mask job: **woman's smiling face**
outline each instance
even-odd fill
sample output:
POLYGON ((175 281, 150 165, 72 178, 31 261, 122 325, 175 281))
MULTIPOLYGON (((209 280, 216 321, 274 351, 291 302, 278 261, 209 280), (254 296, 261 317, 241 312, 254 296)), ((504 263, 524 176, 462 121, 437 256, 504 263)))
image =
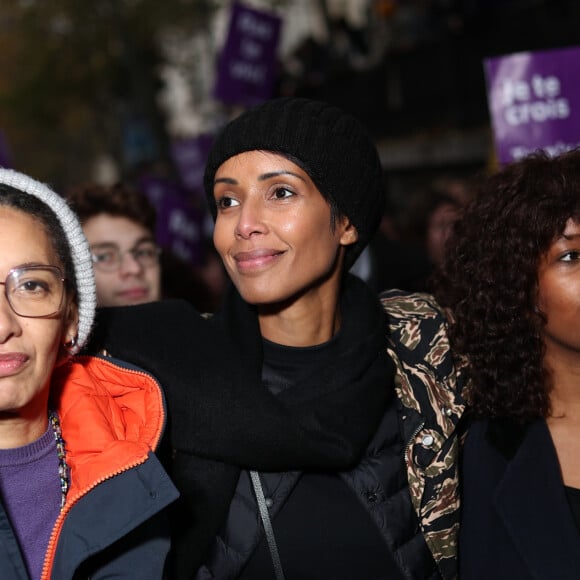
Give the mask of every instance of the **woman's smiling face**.
POLYGON ((331 208, 306 172, 282 155, 263 151, 248 151, 229 158, 219 167, 215 175, 214 194, 217 206, 217 217, 214 232, 214 243, 235 286, 246 301, 256 305, 278 305, 293 304, 315 294, 320 297, 328 293, 338 293, 343 257, 343 247, 356 242, 357 236, 356 229, 345 219, 338 219, 334 229, 331 225, 331 208))
MULTIPOLYGON (((59 312, 48 318, 26 318, 18 315, 11 309, 2 285, 0 291, 0 416, 33 413, 46 406, 51 375, 63 343, 76 335, 76 309, 67 294, 59 312)), ((10 271, 15 268, 34 265, 48 265, 63 268, 42 223, 24 212, 0 205, 0 247, 5 248, 0 254, 0 281, 4 282, 10 271)))

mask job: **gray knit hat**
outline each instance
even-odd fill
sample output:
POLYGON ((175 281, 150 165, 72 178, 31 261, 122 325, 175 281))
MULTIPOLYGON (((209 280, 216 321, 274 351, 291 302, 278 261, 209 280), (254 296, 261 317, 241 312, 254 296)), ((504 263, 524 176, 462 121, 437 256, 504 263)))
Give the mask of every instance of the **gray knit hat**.
POLYGON ((56 216, 62 227, 67 240, 72 258, 78 293, 78 312, 79 318, 77 340, 74 352, 78 351, 87 341, 94 319, 96 304, 96 290, 91 255, 89 246, 77 217, 67 204, 65 200, 45 185, 21 173, 12 170, 0 168, 0 183, 6 185, 37 198, 48 206, 56 216))
POLYGON ((280 98, 267 101, 244 113, 229 123, 217 136, 210 151, 204 175, 204 186, 212 214, 216 218, 216 209, 213 192, 215 174, 220 165, 229 158, 243 152, 261 150, 290 155, 306 171, 323 195, 334 202, 342 214, 348 217, 357 230, 359 239, 355 244, 347 247, 345 255, 345 269, 349 268, 373 236, 381 220, 385 200, 383 171, 374 142, 360 122, 348 113, 327 103, 301 98, 280 98))

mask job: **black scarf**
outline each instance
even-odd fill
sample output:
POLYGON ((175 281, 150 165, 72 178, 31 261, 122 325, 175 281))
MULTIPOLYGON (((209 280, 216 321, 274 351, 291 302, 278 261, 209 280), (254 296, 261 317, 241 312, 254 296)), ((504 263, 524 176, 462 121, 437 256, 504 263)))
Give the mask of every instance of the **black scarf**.
POLYGON ((158 377, 166 392, 170 418, 171 444, 173 448, 172 476, 182 495, 175 510, 174 536, 178 578, 191 578, 203 560, 204 554, 225 520, 241 468, 262 471, 323 470, 336 472, 350 469, 358 464, 384 413, 387 402, 393 391, 394 365, 386 353, 387 320, 376 297, 358 278, 347 276, 341 301, 342 327, 332 343, 334 364, 317 369, 307 381, 313 388, 289 389, 276 398, 262 384, 262 342, 255 308, 245 302, 232 286, 220 311, 209 320, 201 320, 190 313, 152 315, 155 306, 124 309, 109 309, 99 315, 98 333, 100 340, 114 355, 142 366, 158 377), (163 336, 156 349, 151 349, 150 330, 169 324, 174 331, 163 336), (193 332, 191 346, 182 340, 193 332))

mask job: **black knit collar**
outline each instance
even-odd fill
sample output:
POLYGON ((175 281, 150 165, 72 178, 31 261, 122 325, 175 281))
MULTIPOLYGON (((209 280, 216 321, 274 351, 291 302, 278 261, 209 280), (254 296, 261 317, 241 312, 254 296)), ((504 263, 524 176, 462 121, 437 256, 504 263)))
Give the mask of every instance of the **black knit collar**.
POLYGON ((233 287, 221 310, 210 322, 206 347, 195 353, 199 370, 197 380, 187 392, 176 393, 171 396, 173 421, 173 445, 181 451, 222 461, 230 464, 274 471, 326 467, 330 469, 346 469, 358 461, 381 418, 392 391, 393 365, 386 353, 386 321, 380 303, 370 289, 356 277, 347 276, 341 301, 342 329, 333 342, 333 363, 316 366, 308 380, 317 388, 290 389, 277 399, 262 384, 262 342, 255 308, 245 302, 233 287))

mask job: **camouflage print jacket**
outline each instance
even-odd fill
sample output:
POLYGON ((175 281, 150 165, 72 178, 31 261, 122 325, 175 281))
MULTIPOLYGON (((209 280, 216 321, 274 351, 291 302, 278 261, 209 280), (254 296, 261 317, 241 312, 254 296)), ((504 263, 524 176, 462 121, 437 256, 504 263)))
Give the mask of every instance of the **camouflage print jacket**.
POLYGON ((458 456, 459 450, 458 424, 464 410, 464 402, 461 395, 461 370, 455 367, 446 332, 447 323, 444 314, 432 296, 425 294, 409 294, 394 289, 381 294, 382 305, 389 318, 390 342, 389 352, 397 366, 396 390, 403 407, 406 466, 412 504, 418 517, 423 535, 443 577, 449 579, 457 577, 457 535, 459 524, 458 456))

